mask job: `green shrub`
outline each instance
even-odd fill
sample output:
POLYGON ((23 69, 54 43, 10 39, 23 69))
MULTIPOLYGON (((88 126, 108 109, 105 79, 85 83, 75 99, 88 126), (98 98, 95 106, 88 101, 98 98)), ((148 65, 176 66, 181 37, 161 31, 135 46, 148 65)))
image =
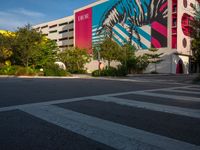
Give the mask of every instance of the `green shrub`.
POLYGON ((0 75, 15 75, 16 70, 16 66, 2 66, 0 69, 0 75))
POLYGON ((85 70, 72 70, 68 69, 66 70, 73 74, 86 74, 88 72, 85 70))
POLYGON ((82 49, 80 49, 76 47, 72 47, 72 48, 67 49, 58 54, 58 59, 65 64, 68 72, 78 74, 82 74, 87 72, 84 69, 85 64, 89 62, 90 62, 90 56, 87 51, 88 50, 82 49))
POLYGON ((128 72, 126 67, 123 65, 119 65, 117 69, 117 76, 126 76, 128 72))
POLYGON ((112 67, 108 67, 110 68, 103 69, 100 73, 101 76, 117 76, 117 69, 112 67))
POLYGON ((123 66, 118 66, 118 68, 111 67, 107 68, 107 66, 105 69, 98 71, 100 70, 96 70, 92 72, 92 76, 98 77, 99 76, 123 76, 127 75, 126 70, 127 69, 123 66))
POLYGON ((145 55, 141 55, 143 56, 138 56, 136 59, 136 66, 132 69, 132 73, 143 73, 144 69, 145 71, 149 64, 148 59, 149 58, 145 55))
POLYGON ((92 76, 96 77, 100 76, 100 70, 96 70, 92 72, 92 76))
POLYGON ((44 68, 44 75, 47 76, 64 76, 71 75, 69 73, 62 69, 60 69, 58 65, 51 63, 49 64, 47 64, 44 68))
POLYGON ((37 73, 38 71, 30 67, 24 67, 18 66, 16 69, 15 75, 18 76, 24 76, 22 75, 27 76, 33 76, 37 75, 37 73))
POLYGON ((20 66, 4 66, 0 68, 0 74, 3 75, 14 75, 18 76, 25 75, 30 76, 37 75, 38 71, 32 68, 28 67, 27 68, 20 66))

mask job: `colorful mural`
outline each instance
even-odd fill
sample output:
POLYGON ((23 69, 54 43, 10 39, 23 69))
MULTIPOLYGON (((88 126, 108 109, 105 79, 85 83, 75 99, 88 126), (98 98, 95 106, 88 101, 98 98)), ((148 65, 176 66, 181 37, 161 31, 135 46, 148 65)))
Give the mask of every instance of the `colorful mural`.
MULTIPOLYGON (((167 0, 109 0, 105 2, 90 8, 92 13, 90 18, 92 23, 92 45, 98 44, 100 41, 106 37, 111 37, 120 45, 127 43, 131 43, 135 45, 139 49, 146 49, 150 47, 157 47, 155 48, 167 47, 167 22, 168 8, 168 4, 167 0)), ((82 32, 77 26, 76 28, 77 32, 82 32)), ((77 16, 79 12, 75 14, 77 18, 81 16, 77 16)), ((88 26, 84 26, 86 30, 86 28, 91 28, 88 26)), ((77 33, 76 37, 79 35, 77 33)))

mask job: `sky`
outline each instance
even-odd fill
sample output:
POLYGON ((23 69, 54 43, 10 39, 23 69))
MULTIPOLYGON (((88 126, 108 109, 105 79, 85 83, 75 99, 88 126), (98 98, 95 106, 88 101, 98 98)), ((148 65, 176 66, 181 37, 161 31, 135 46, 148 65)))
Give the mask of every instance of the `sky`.
POLYGON ((14 31, 18 28, 16 27, 21 27, 29 23, 29 24, 34 25, 41 23, 50 21, 64 17, 72 15, 74 10, 81 7, 85 6, 94 2, 98 0, 0 0, 0 30, 7 30, 14 31))

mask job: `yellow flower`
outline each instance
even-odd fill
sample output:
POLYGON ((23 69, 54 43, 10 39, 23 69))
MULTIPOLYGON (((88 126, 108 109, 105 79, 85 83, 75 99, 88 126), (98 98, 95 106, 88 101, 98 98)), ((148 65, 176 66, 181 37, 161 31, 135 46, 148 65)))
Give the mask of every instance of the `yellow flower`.
POLYGON ((15 33, 10 31, 4 30, 0 30, 0 34, 2 34, 6 36, 15 36, 15 33))

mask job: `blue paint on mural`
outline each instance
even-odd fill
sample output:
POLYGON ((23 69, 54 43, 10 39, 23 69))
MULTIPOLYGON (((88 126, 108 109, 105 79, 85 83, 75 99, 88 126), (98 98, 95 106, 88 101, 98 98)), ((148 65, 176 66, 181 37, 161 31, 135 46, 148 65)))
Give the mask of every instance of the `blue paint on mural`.
POLYGON ((97 5, 93 7, 92 6, 92 10, 93 14, 92 13, 93 17, 92 15, 93 21, 92 19, 93 26, 99 26, 99 22, 101 18, 105 11, 107 11, 107 8, 109 8, 114 4, 112 3, 116 3, 116 0, 110 0, 107 2, 103 3, 99 5, 97 5))
POLYGON ((128 42, 134 44, 136 48, 141 49, 146 49, 150 47, 157 47, 159 42, 159 46, 163 47, 167 47, 167 37, 165 37, 157 31, 150 27, 153 22, 158 22, 158 24, 165 26, 167 31, 167 15, 168 13, 167 0, 109 0, 105 2, 95 6, 92 9, 93 14, 92 27, 93 30, 92 35, 93 45, 97 44, 103 37, 110 37, 114 39, 120 46, 128 42), (152 38, 157 40, 157 44, 151 42, 152 38))
POLYGON ((145 31, 138 27, 136 27, 137 30, 139 34, 149 41, 150 43, 151 41, 151 35, 150 35, 145 31))

